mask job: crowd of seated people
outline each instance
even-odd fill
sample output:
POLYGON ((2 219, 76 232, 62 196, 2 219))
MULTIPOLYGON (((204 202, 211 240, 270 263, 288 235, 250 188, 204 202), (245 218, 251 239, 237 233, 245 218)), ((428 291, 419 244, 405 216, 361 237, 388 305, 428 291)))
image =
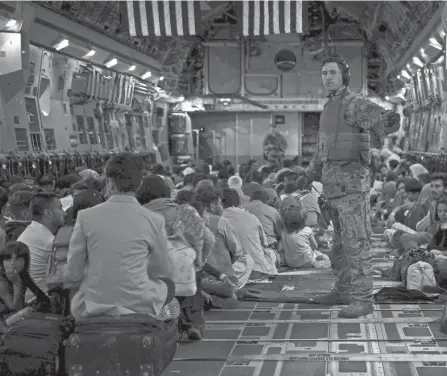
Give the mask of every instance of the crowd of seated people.
POLYGON ((295 262, 305 252, 313 260, 324 255, 319 253, 312 231, 319 229, 317 197, 322 192, 319 183, 308 184, 303 179, 303 169, 286 160, 286 167, 278 171, 251 161, 238 177, 229 161, 217 166, 186 167, 180 174, 174 175, 157 165, 147 168, 135 154, 123 153, 114 156, 96 170, 81 167, 57 179, 49 174, 34 180, 15 177, 0 186, 0 200, 3 222, 0 237, 1 280, 0 285, 0 314, 7 316, 24 307, 36 297, 25 281, 21 281, 20 272, 25 271, 38 289, 48 294, 48 263, 58 231, 65 226, 73 226, 63 278, 63 289, 69 292, 70 314, 79 319, 102 315, 119 315, 131 313, 145 313, 161 320, 179 318, 181 330, 191 339, 201 339, 204 334, 204 310, 236 308, 248 282, 266 282, 282 267, 300 268, 315 264, 295 262), (195 253, 196 293, 190 296, 176 296, 174 268, 168 256, 172 245, 171 239, 179 235, 195 253), (296 208, 297 219, 289 215, 296 208))
MULTIPOLYGON (((0 228, 0 314, 8 315, 24 307, 34 296, 19 275, 24 269, 34 284, 44 292, 48 292, 47 267, 56 234, 64 226, 73 226, 64 275, 63 288, 69 291, 71 315, 78 319, 101 315, 120 315, 132 313, 144 313, 160 320, 179 319, 180 329, 190 340, 200 340, 204 335, 205 319, 204 312, 209 309, 235 309, 250 283, 265 283, 282 268, 329 268, 331 261, 319 237, 328 229, 319 207, 319 196, 323 194, 321 183, 309 181, 303 168, 294 161, 286 160, 282 169, 259 165, 254 159, 242 165, 237 176, 229 160, 211 167, 207 165, 185 167, 179 174, 171 173, 159 163, 147 168, 136 154, 123 153, 111 157, 105 165, 94 170, 83 167, 57 179, 50 175, 42 176, 34 182, 26 179, 4 182, 0 185, 0 210, 6 221, 0 228), (168 255, 178 237, 196 254, 193 269, 196 276, 195 293, 184 296, 177 295, 174 271, 182 265, 173 265, 168 255)), ((447 173, 428 174, 422 166, 403 163, 395 158, 381 159, 372 183, 372 195, 378 214, 375 220, 384 224, 384 234, 398 254, 424 244, 447 256, 447 202, 446 197, 447 173)))
MULTIPOLYGON (((384 236, 395 257, 406 257, 412 250, 423 249, 429 250, 435 259, 443 268, 447 268, 447 263, 441 263, 447 259, 447 217, 446 213, 447 203, 447 172, 437 172, 429 173, 425 167, 418 163, 412 163, 387 150, 373 152, 373 162, 380 166, 373 182, 371 198, 376 210, 373 222, 379 229, 381 225, 384 236)), ((435 271, 439 274, 447 274, 447 269, 435 271)))

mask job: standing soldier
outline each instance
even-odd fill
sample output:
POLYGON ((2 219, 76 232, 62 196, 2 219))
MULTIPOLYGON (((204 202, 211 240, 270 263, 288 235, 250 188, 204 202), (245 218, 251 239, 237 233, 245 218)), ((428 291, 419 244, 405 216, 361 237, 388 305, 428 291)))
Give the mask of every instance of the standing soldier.
POLYGON ((285 138, 277 129, 277 125, 273 123, 270 127, 272 127, 270 131, 266 136, 263 142, 264 158, 266 160, 270 163, 270 165, 280 169, 283 167, 284 157, 288 147, 288 144, 285 138))
POLYGON ((370 248, 371 243, 369 150, 373 147, 381 148, 385 135, 396 132, 400 126, 400 115, 394 112, 387 111, 358 94, 349 90, 350 76, 350 66, 337 54, 324 59, 322 66, 322 81, 328 92, 328 99, 320 118, 320 126, 316 151, 307 169, 309 179, 322 181, 327 210, 334 227, 333 245, 331 251, 331 260, 335 281, 333 289, 329 294, 316 297, 315 303, 333 305, 348 305, 339 312, 339 317, 356 318, 373 312, 373 269, 370 248))

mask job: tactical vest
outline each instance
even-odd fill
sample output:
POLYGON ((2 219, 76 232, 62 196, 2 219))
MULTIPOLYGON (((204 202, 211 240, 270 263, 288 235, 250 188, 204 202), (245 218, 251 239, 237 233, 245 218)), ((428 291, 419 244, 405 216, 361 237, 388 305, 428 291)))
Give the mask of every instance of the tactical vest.
POLYGON ((318 141, 320 159, 323 163, 330 162, 355 162, 368 163, 369 157, 368 155, 370 147, 370 136, 369 131, 364 131, 359 128, 348 124, 345 117, 348 104, 357 97, 357 94, 347 91, 346 93, 330 101, 326 104, 320 117, 320 125, 318 141))

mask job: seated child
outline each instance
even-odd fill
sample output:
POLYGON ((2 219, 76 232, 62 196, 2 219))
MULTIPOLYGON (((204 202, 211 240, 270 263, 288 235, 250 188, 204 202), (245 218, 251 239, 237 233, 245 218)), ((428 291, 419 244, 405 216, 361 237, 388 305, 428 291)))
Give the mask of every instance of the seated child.
POLYGON ((317 250, 318 246, 311 228, 305 225, 306 219, 306 215, 299 206, 290 206, 282 211, 284 226, 286 231, 282 235, 282 245, 284 253, 284 260, 286 265, 291 268, 307 268, 316 267, 316 262, 322 260, 327 260, 329 259, 327 255, 323 254, 317 250))
POLYGON ((384 184, 382 188, 381 194, 376 205, 376 213, 373 222, 376 223, 382 221, 386 221, 394 206, 394 198, 397 191, 395 182, 391 181, 384 184))

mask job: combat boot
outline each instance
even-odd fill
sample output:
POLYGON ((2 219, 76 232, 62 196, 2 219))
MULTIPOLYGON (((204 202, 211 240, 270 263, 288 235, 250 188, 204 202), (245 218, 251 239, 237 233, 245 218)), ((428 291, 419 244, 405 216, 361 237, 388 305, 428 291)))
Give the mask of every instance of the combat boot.
POLYGON ((372 313, 374 310, 373 305, 372 303, 362 302, 352 302, 352 303, 345 307, 340 310, 338 314, 338 317, 347 318, 356 318, 372 313))
POLYGON ((328 305, 346 305, 350 304, 350 300, 349 295, 342 295, 335 291, 332 291, 328 294, 316 296, 317 297, 313 298, 313 302, 317 304, 328 305))

